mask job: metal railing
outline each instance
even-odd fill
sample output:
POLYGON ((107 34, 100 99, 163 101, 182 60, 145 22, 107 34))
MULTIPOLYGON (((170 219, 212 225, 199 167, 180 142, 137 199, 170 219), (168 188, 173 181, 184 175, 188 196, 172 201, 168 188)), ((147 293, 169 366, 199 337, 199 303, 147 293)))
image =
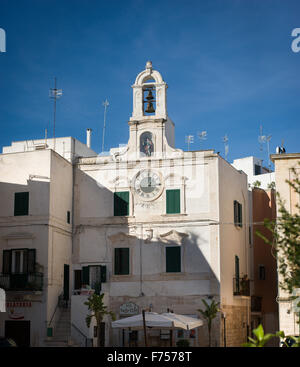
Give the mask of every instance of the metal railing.
POLYGON ((0 287, 6 290, 18 290, 22 291, 26 290, 31 291, 41 291, 43 288, 43 273, 12 273, 10 274, 0 274, 0 287))
POLYGON ((72 323, 71 324, 71 336, 73 340, 74 332, 74 330, 76 335, 74 339, 77 341, 78 341, 77 335, 80 339, 80 343, 79 341, 81 347, 93 347, 93 340, 92 338, 88 338, 79 328, 72 323))
POLYGON ((250 296, 250 281, 249 279, 239 278, 233 278, 233 295, 236 296, 250 296))

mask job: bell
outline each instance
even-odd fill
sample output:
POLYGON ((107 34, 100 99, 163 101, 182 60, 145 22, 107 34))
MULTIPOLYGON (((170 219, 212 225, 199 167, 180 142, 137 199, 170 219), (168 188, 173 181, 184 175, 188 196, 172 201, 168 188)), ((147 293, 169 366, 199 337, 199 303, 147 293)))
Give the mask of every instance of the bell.
POLYGON ((145 98, 149 101, 154 99, 152 93, 151 89, 150 89, 147 97, 145 98))
POLYGON ((148 102, 147 108, 146 108, 145 112, 150 113, 156 112, 155 111, 153 105, 153 103, 152 102, 148 102))

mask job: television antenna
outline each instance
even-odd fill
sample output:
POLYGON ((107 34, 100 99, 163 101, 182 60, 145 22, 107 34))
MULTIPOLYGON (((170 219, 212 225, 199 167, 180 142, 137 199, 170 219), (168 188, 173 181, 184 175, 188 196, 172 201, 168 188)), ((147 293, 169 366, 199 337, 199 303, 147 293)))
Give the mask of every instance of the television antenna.
POLYGON ((222 137, 223 144, 224 142, 225 156, 225 160, 227 160, 227 158, 229 150, 229 145, 228 143, 229 139, 226 133, 224 137, 222 137))
POLYGON ((269 146, 272 135, 263 135, 262 125, 261 127, 260 125, 260 134, 258 138, 258 140, 260 144, 260 150, 263 151, 263 144, 266 143, 267 143, 268 161, 268 165, 269 169, 271 168, 270 155, 270 146, 269 146))
POLYGON ((188 151, 190 151, 190 144, 193 143, 194 143, 194 136, 192 135, 188 135, 185 137, 185 141, 188 145, 188 151))
POLYGON ((200 131, 202 132, 198 132, 197 134, 200 141, 201 142, 207 139, 207 131, 200 131))
POLYGON ((56 115, 56 102, 62 95, 62 89, 57 89, 56 84, 56 76, 54 79, 54 88, 50 88, 49 95, 50 98, 54 100, 54 107, 53 124, 53 132, 54 146, 54 150, 55 152, 56 142, 55 133, 56 115))
POLYGON ((104 151, 104 139, 105 135, 106 121, 106 116, 107 108, 109 105, 109 103, 107 99, 101 104, 104 106, 104 123, 103 128, 102 145, 102 154, 104 151))

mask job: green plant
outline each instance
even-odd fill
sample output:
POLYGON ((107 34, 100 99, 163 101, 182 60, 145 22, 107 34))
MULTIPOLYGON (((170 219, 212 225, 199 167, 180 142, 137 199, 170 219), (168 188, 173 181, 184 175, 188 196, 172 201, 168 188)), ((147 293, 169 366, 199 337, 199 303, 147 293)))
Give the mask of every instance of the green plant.
POLYGON ((253 330, 253 334, 257 337, 254 339, 248 336, 249 342, 243 344, 242 346, 245 347, 264 347, 265 344, 271 339, 275 337, 276 337, 280 338, 281 344, 282 346, 287 347, 300 347, 300 337, 290 336, 285 336, 284 332, 283 331, 279 331, 274 334, 269 333, 264 335, 264 331, 262 325, 260 324, 257 328, 253 330))
POLYGON ((275 182, 273 181, 267 185, 267 188, 270 189, 275 190, 276 186, 275 182))
POLYGON ((215 300, 213 299, 210 305, 203 299, 202 298, 203 305, 204 303, 205 308, 204 310, 200 309, 196 310, 201 313, 202 316, 206 319, 208 327, 209 341, 209 347, 211 347, 211 328, 213 319, 217 316, 217 314, 220 310, 218 307, 220 303, 219 302, 215 302, 215 300))
POLYGON ((180 339, 182 340, 178 340, 176 344, 177 347, 189 347, 190 345, 190 344, 189 340, 185 339, 180 339))
POLYGON ((259 188, 261 186, 261 182, 257 180, 258 181, 253 182, 253 188, 259 188))
POLYGON ((269 334, 271 333, 265 334, 262 326, 261 323, 257 328, 252 331, 253 333, 256 337, 256 339, 249 337, 248 336, 249 342, 243 344, 242 346, 245 347, 263 347, 267 341, 276 336, 275 334, 269 334))
POLYGON ((99 295, 95 293, 94 294, 90 296, 86 302, 84 304, 88 306, 88 310, 91 312, 86 316, 86 324, 89 329, 92 319, 94 318, 96 319, 97 331, 97 347, 100 347, 100 327, 101 323, 103 320, 104 316, 108 315, 113 319, 111 320, 115 320, 115 314, 112 312, 107 310, 107 306, 105 306, 103 301, 104 293, 103 293, 99 295))

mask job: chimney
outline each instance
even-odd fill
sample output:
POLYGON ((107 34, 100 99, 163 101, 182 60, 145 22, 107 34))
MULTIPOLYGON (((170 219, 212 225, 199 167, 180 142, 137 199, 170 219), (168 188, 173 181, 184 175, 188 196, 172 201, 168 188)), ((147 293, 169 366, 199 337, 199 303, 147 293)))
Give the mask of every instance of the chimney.
POLYGON ((86 144, 88 148, 91 148, 91 133, 92 129, 88 128, 86 131, 87 134, 86 139, 86 144))

